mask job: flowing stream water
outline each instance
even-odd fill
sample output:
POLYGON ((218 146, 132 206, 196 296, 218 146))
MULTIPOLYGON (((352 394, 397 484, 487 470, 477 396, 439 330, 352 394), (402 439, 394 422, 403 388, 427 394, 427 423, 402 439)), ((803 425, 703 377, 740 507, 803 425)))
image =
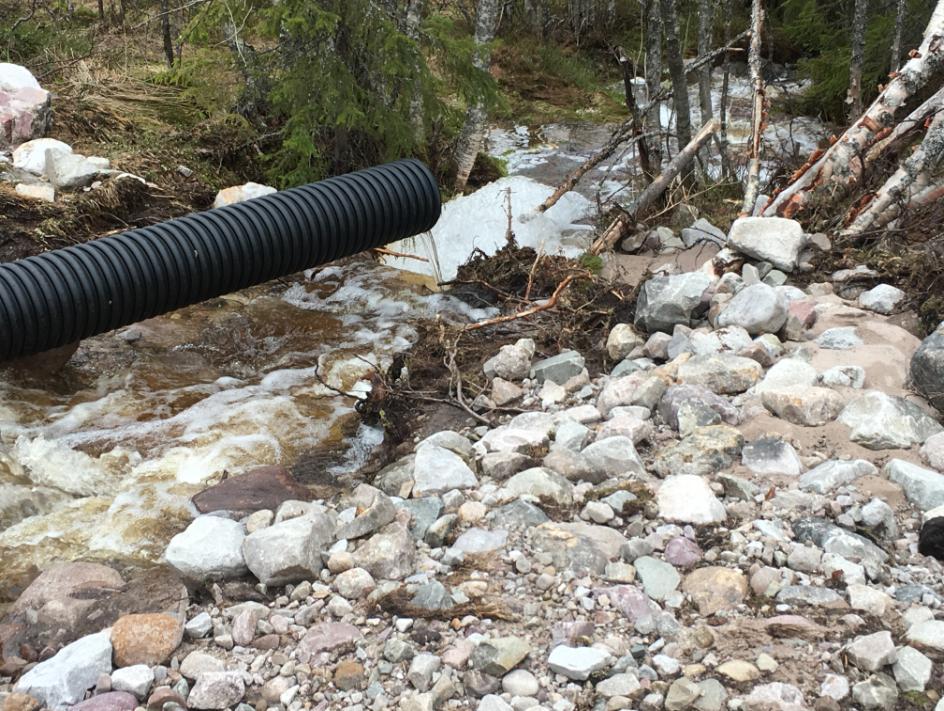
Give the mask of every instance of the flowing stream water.
MULTIPOLYGON (((424 261, 387 257, 386 263, 431 277, 424 279, 360 256, 188 308, 85 341, 67 366, 51 376, 0 370, 0 571, 0 601, 36 570, 57 559, 98 559, 148 563, 158 561, 170 537, 183 528, 193 513, 190 496, 224 475, 267 463, 292 467, 300 479, 355 471, 381 439, 382 432, 358 425, 351 398, 340 397, 332 388, 363 392, 372 363, 383 367, 415 339, 417 323, 440 318, 472 320, 489 316, 429 287, 451 277, 476 247, 491 254, 503 244, 507 227, 506 202, 510 190, 514 229, 519 243, 576 256, 588 246, 599 201, 623 189, 634 156, 620 153, 591 172, 579 187, 545 214, 533 212, 565 175, 606 141, 610 128, 591 124, 493 128, 486 148, 507 161, 510 176, 449 204, 434 232, 391 247, 420 256, 424 261)), ((807 120, 791 139, 813 144, 826 130, 807 120)), ((743 133, 744 118, 735 111, 731 134, 743 133)), ((776 142, 785 125, 774 122, 768 130, 776 142)))

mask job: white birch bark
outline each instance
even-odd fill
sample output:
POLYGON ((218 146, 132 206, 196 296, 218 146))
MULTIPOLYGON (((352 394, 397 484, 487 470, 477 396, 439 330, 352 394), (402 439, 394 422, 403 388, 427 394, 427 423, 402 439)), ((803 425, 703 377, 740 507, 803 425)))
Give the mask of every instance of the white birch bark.
POLYGON ((927 26, 922 43, 914 54, 860 118, 818 159, 814 165, 778 194, 765 209, 764 214, 793 216, 806 207, 809 201, 811 191, 821 186, 848 187, 860 178, 863 168, 860 156, 865 154, 887 129, 891 129, 897 122, 908 101, 944 69, 944 0, 938 0, 927 26))
MULTIPOLYGON (((417 79, 415 80, 410 101, 410 119, 418 145, 425 143, 426 138, 425 133, 424 108, 422 90, 419 80, 420 67, 417 67, 417 79)), ((407 37, 418 43, 420 27, 425 9, 425 0, 407 0, 404 24, 404 30, 407 37)))
POLYGON ((876 194, 872 201, 855 219, 845 232, 849 234, 860 234, 869 230, 880 229, 899 217, 915 197, 933 185, 932 178, 933 172, 944 156, 944 112, 938 112, 932 121, 923 140, 911 156, 906 159, 876 194))
POLYGON ((752 29, 749 53, 749 66, 753 94, 752 107, 752 131, 748 167, 741 216, 752 215, 759 191, 759 182, 761 147, 766 108, 765 88, 762 71, 762 59, 761 55, 764 18, 763 0, 752 0, 752 29))
MULTIPOLYGON (((479 99, 468 108, 465 123, 458 139, 456 150, 456 161, 457 169, 455 189, 461 192, 465 187, 477 156, 483 144, 487 115, 483 100, 479 99)), ((491 59, 490 45, 494 38, 497 28, 497 22, 501 4, 500 0, 478 0, 476 10, 475 42, 476 52, 473 62, 478 70, 489 71, 491 59)))

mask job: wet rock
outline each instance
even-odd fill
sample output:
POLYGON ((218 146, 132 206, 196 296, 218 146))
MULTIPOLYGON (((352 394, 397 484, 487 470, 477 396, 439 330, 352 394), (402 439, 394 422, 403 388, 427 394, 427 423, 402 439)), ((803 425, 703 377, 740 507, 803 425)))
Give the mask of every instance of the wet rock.
POLYGON ((192 709, 221 710, 234 706, 241 701, 245 693, 245 686, 241 672, 226 671, 222 672, 207 672, 200 675, 188 697, 188 707, 192 709))
POLYGON ((681 430, 680 418, 684 417, 683 408, 691 408, 697 406, 717 414, 718 421, 704 424, 716 424, 722 420, 728 424, 735 425, 739 423, 739 414, 737 409, 725 398, 702 386, 686 384, 672 386, 667 389, 660 401, 658 411, 664 422, 674 429, 681 430))
POLYGON ((663 481, 657 493, 657 499, 660 517, 668 521, 697 524, 719 523, 725 520, 726 514, 724 506, 715 496, 710 487, 701 476, 683 474, 670 476, 663 481))
POLYGON ((724 353, 702 356, 696 356, 681 365, 678 370, 678 379, 680 383, 701 386, 717 394, 738 394, 747 390, 760 380, 763 374, 763 368, 754 360, 724 353))
POLYGON ((900 459, 893 459, 886 464, 883 473, 892 481, 900 485, 909 501, 922 510, 926 511, 944 505, 944 475, 932 470, 915 465, 900 459))
POLYGON ((769 333, 776 333, 783 327, 787 318, 787 301, 780 293, 768 285, 760 283, 746 287, 736 294, 720 313, 717 320, 718 326, 739 326, 745 329, 753 336, 769 333))
POLYGON ((559 385, 564 385, 572 378, 582 373, 585 365, 585 358, 579 353, 572 350, 565 350, 558 355, 535 362, 530 371, 530 376, 539 383, 550 381, 559 385))
POLYGON ((614 477, 625 478, 634 476, 645 477, 646 473, 643 463, 636 450, 634 443, 630 438, 623 436, 615 436, 598 440, 584 448, 581 453, 598 480, 614 477))
POLYGON ((194 520, 186 530, 172 538, 165 552, 165 558, 169 564, 186 576, 198 580, 223 579, 241 576, 248 572, 242 553, 242 546, 245 535, 243 527, 239 522, 215 516, 201 516, 194 520))
POLYGON ((698 569, 686 575, 682 585, 682 591, 691 597, 703 616, 713 615, 722 610, 733 610, 745 599, 748 589, 748 583, 744 574, 739 570, 717 566, 711 566, 698 569))
POLYGON ((152 666, 166 662, 183 640, 183 625, 179 619, 165 614, 136 614, 123 616, 111 627, 111 641, 114 651, 115 666, 122 667, 142 664, 152 666))
POLYGON ((57 564, 40 574, 24 591, 13 605, 13 613, 35 615, 34 624, 66 627, 71 629, 78 628, 82 619, 89 615, 96 604, 96 600, 125 587, 125 582, 117 572, 106 566, 94 563, 73 562, 57 564))
POLYGON ((648 332, 659 331, 670 333, 676 324, 691 325, 696 313, 702 305, 704 292, 711 286, 711 278, 701 272, 690 272, 685 274, 651 278, 643 285, 637 301, 634 325, 648 332))
POLYGON ((852 698, 865 709, 895 709, 898 698, 898 691, 893 679, 884 674, 873 674, 866 680, 855 684, 852 689, 852 698))
POLYGON ((279 466, 267 466, 254 469, 243 475, 228 478, 195 495, 192 500, 195 507, 202 513, 217 511, 243 512, 247 513, 265 509, 276 510, 284 501, 291 500, 309 501, 311 496, 307 488, 297 483, 286 468, 279 466))
POLYGON ((278 192, 273 187, 253 182, 248 182, 244 184, 230 187, 220 190, 217 194, 213 203, 213 207, 217 208, 238 203, 278 192))
POLYGON ((678 443, 665 447, 658 451, 653 461, 652 469, 661 476, 680 474, 703 476, 715 473, 732 465, 739 457, 743 443, 743 437, 737 429, 723 425, 717 425, 697 428, 678 443))
POLYGON ((794 424, 810 427, 821 426, 837 418, 843 410, 844 403, 842 397, 832 389, 812 386, 799 386, 799 387, 764 389, 761 397, 763 405, 773 414, 794 424))
POLYGON ((340 522, 335 531, 335 538, 350 540, 360 538, 376 531, 392 522, 396 516, 396 508, 387 495, 372 486, 365 484, 361 484, 356 487, 350 499, 346 501, 347 506, 355 508, 356 514, 353 519, 340 522))
POLYGON ((779 269, 790 272, 797 268, 801 252, 808 242, 800 224, 794 220, 775 217, 741 217, 732 224, 727 240, 729 246, 748 256, 771 263, 779 269))
POLYGON ((801 476, 799 480, 800 489, 825 494, 840 486, 851 482, 863 476, 877 475, 878 469, 867 460, 829 460, 819 465, 801 476))
POLYGON ((23 675, 13 689, 19 693, 29 694, 40 700, 50 709, 61 709, 83 700, 86 691, 94 686, 102 674, 109 675, 112 669, 112 645, 110 639, 110 630, 84 637, 64 647, 52 657, 38 664, 23 675))
POLYGON ((748 711, 808 711, 803 694, 796 686, 781 682, 772 682, 772 683, 756 686, 744 700, 744 708, 748 711))
POLYGON ((476 648, 471 657, 473 667, 489 675, 500 677, 508 673, 522 662, 531 653, 531 644, 522 637, 507 636, 483 640, 476 648))
POLYGON ((243 556, 250 571, 265 585, 278 585, 317 577, 323 567, 322 552, 328 549, 334 539, 334 519, 324 511, 312 510, 308 514, 280 522, 247 536, 242 545, 243 556))
POLYGON ((583 681, 587 679, 594 673, 607 667, 611 656, 604 651, 593 647, 572 647, 564 645, 559 645, 552 650, 548 658, 548 666, 550 670, 573 680, 583 681))
POLYGON ((936 517, 928 520, 924 523, 920 531, 918 549, 921 554, 933 557, 944 562, 944 517, 936 517))
POLYGON ((872 634, 858 637, 846 646, 844 651, 852 663, 860 669, 867 671, 877 671, 886 666, 894 663, 897 657, 896 649, 890 633, 886 629, 872 634))
POLYGON ((395 522, 360 545, 354 554, 355 565, 365 569, 376 579, 400 580, 414 572, 415 548, 408 530, 395 522))
POLYGON ((802 471, 802 464, 794 448, 782 439, 775 436, 766 436, 745 445, 742 451, 742 463, 755 474, 772 475, 798 476, 802 471))
POLYGON ((573 502, 573 485, 557 473, 541 467, 537 467, 523 471, 509 479, 504 486, 505 490, 513 497, 530 496, 544 502, 558 506, 570 506, 573 502))
POLYGON ((914 354, 910 364, 910 372, 911 380, 916 390, 924 396, 936 409, 944 411, 944 322, 936 330, 924 340, 914 354))
POLYGON ((899 309, 906 296, 905 292, 895 287, 888 284, 879 284, 873 288, 860 294, 858 301, 858 305, 862 308, 886 315, 894 313, 899 309))
POLYGON ((483 364, 483 371, 488 378, 499 378, 509 381, 522 380, 528 376, 530 371, 532 358, 534 354, 534 343, 529 339, 523 339, 514 344, 502 346, 497 354, 483 364))
POLYGON ((436 445, 426 444, 417 448, 413 474, 413 497, 419 497, 442 493, 454 489, 465 489, 475 487, 478 483, 476 476, 463 459, 452 451, 436 445))

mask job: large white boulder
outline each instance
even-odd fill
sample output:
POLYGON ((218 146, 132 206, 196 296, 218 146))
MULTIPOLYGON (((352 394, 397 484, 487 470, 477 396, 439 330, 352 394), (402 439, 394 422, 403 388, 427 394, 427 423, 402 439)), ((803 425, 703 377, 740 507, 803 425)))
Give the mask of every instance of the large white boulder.
POLYGON ((51 157, 66 156, 74 154, 71 146, 59 140, 48 138, 39 138, 22 144, 13 151, 13 162, 14 168, 39 176, 45 176, 47 171, 47 164, 51 157))
POLYGON ((43 135, 48 126, 50 111, 50 95, 24 66, 0 62, 0 148, 18 145, 43 135))

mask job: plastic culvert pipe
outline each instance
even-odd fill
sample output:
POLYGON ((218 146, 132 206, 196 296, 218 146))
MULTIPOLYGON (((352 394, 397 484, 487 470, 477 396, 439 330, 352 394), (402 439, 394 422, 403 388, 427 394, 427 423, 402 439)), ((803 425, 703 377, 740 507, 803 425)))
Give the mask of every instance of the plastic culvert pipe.
POLYGON ((0 361, 49 350, 196 303, 323 264, 430 230, 441 215, 440 194, 434 177, 425 165, 411 158, 223 207, 0 265, 0 361))

